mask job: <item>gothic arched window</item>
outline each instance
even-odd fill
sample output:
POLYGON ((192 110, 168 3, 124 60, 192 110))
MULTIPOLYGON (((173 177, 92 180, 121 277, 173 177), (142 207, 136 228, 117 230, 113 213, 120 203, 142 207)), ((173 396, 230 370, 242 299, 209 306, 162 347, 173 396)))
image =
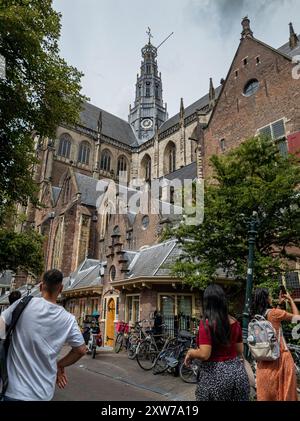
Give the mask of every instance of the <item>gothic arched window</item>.
POLYGON ((71 148, 72 139, 70 135, 66 133, 65 133, 60 136, 58 151, 58 155, 62 157, 69 158, 70 158, 70 154, 71 148))
POLYGON ((121 173, 119 172, 123 172, 127 171, 127 161, 125 157, 124 156, 120 156, 122 157, 119 157, 117 167, 117 174, 121 173))
POLYGON ((150 97, 150 87, 151 83, 150 82, 146 82, 146 97, 150 97))
POLYGON ((143 177, 145 180, 146 181, 150 181, 151 179, 151 159, 149 155, 147 153, 142 160, 141 167, 142 165, 143 177))
POLYGON ((90 146, 88 142, 84 141, 82 141, 79 147, 78 160, 80 163, 88 165, 89 164, 90 150, 90 146))
POLYGON ((164 155, 164 160, 165 172, 166 174, 174 172, 176 169, 176 147, 174 143, 173 142, 169 142, 165 150, 164 155))
POLYGON ((109 152, 110 151, 104 150, 101 155, 100 168, 102 170, 109 172, 111 167, 111 156, 109 152))

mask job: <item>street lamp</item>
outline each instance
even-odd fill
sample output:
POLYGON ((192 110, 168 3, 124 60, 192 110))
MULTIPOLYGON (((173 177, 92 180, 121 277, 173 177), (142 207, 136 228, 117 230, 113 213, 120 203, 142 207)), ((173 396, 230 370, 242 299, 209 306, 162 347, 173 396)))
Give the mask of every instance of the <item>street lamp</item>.
POLYGON ((26 286, 27 292, 27 296, 30 295, 32 289, 34 285, 33 284, 34 275, 33 274, 29 272, 28 276, 27 277, 27 282, 26 286))
POLYGON ((248 259, 248 264, 246 285, 246 289, 245 304, 243 314, 243 331, 244 353, 245 357, 249 356, 248 355, 247 336, 248 338, 248 327, 250 315, 250 311, 251 301, 253 286, 253 279, 254 257, 254 250, 257 232, 258 216, 257 212, 253 212, 249 222, 248 241, 249 246, 248 259))
POLYGON ((29 282, 26 286, 27 290, 27 296, 30 295, 33 285, 30 283, 29 282))

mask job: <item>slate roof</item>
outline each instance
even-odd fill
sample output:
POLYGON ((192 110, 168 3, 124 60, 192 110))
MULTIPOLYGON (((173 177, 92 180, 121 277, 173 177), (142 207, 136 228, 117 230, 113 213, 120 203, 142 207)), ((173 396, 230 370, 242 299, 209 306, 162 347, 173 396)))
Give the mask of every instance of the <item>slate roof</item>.
MULTIPOLYGON (((176 240, 171 240, 153 246, 147 247, 136 252, 136 253, 129 266, 129 271, 127 275, 126 274, 126 279, 131 278, 142 276, 154 276, 165 260, 176 245, 176 240)), ((127 257, 127 253, 125 253, 126 259, 127 257)))
POLYGON ((98 120, 99 118, 100 112, 102 112, 102 134, 113 139, 121 142, 129 146, 138 146, 138 143, 130 124, 124 120, 87 102, 85 102, 82 110, 80 114, 80 118, 82 126, 86 127, 92 130, 97 131, 98 120))
MULTIPOLYGON (((77 172, 76 171, 75 175, 79 190, 81 194, 81 203, 86 205, 95 206, 98 198, 103 192, 104 191, 97 191, 97 184, 99 180, 93 178, 77 172)), ((103 182, 104 186, 105 182, 103 182)))
POLYGON ((6 270, 1 273, 0 274, 0 287, 10 287, 11 282, 13 274, 13 272, 9 270, 6 270))
POLYGON ((278 51, 282 53, 291 57, 291 58, 297 55, 300 55, 300 34, 298 35, 299 41, 299 43, 296 48, 292 49, 290 47, 289 42, 285 43, 284 45, 279 48, 278 47, 278 51))
POLYGON ((105 262, 100 262, 99 260, 91 259, 87 258, 81 263, 75 272, 71 273, 69 277, 65 278, 64 287, 63 292, 82 288, 86 288, 92 286, 101 286, 101 274, 103 274, 105 262))
MULTIPOLYGON (((8 306, 9 304, 8 297, 10 293, 10 291, 8 291, 0 297, 0 305, 4 306, 8 306)), ((34 297, 38 297, 41 296, 39 285, 39 284, 33 287, 30 294, 31 295, 34 297)), ((17 290, 21 292, 22 297, 26 296, 27 294, 27 289, 26 285, 24 285, 17 289, 17 290)))
MULTIPOLYGON (((189 117, 190 116, 195 113, 198 109, 200 110, 204 108, 208 105, 209 105, 209 94, 204 95, 206 96, 201 97, 201 98, 185 108, 184 117, 185 118, 189 117)), ((170 128, 179 122, 180 118, 180 114, 178 112, 177 114, 173 116, 165 122, 160 126, 159 131, 161 133, 170 128)), ((222 87, 220 84, 215 90, 216 99, 217 99, 220 93, 222 87)))
POLYGON ((197 166, 196 162, 192 162, 192 163, 183 167, 179 169, 160 178, 160 180, 164 178, 170 180, 178 179, 182 181, 186 179, 190 179, 194 180, 197 176, 197 166))

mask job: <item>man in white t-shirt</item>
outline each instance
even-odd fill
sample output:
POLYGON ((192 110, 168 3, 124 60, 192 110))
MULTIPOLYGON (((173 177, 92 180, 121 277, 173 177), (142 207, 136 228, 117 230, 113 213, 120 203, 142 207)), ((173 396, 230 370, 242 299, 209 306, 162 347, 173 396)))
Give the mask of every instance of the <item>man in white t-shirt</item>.
MULTIPOLYGON (((64 368, 73 364, 81 358, 86 352, 86 346, 84 340, 74 316, 68 312, 61 306, 57 305, 56 301, 63 288, 62 282, 63 276, 60 271, 54 269, 46 272, 40 285, 42 298, 33 297, 21 314, 14 331, 8 353, 7 364, 9 384, 3 400, 48 401, 53 398, 56 382, 60 388, 66 387, 67 381, 64 368), (65 342, 71 347, 70 352, 57 362, 57 358, 65 342)), ((0 332, 5 330, 5 325, 11 324, 12 313, 20 301, 18 300, 0 315, 0 332)))

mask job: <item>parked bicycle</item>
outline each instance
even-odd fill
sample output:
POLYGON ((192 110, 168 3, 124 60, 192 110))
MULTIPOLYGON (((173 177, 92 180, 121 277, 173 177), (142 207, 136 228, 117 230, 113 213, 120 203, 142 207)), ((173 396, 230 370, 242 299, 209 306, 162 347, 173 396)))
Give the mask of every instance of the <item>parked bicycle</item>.
POLYGON ((139 348, 136 354, 136 359, 139 366, 146 371, 150 371, 153 367, 155 365, 156 359, 162 349, 164 351, 173 338, 169 335, 165 340, 162 334, 157 335, 153 334, 153 330, 148 328, 145 332, 147 336, 140 343, 139 348))
POLYGON ((149 323, 149 321, 145 319, 141 321, 137 321, 132 329, 131 329, 127 345, 127 350, 128 358, 131 359, 135 359, 141 343, 146 337, 146 333, 144 331, 143 326, 145 323, 149 323))
POLYGON ((128 340, 129 324, 122 321, 119 321, 116 328, 117 332, 117 335, 115 341, 114 347, 114 351, 117 353, 119 353, 123 347, 126 349, 127 349, 128 345, 128 340))
POLYGON ((158 374, 162 373, 166 371, 173 373, 175 376, 179 375, 184 382, 189 383, 196 383, 197 379, 198 365, 194 362, 190 367, 184 366, 184 361, 187 350, 195 346, 195 335, 185 331, 180 331, 177 338, 174 338, 173 342, 169 342, 167 349, 160 352, 153 368, 153 373, 158 374))
POLYGON ((298 345, 288 344, 288 347, 291 352, 295 363, 297 380, 297 390, 299 394, 300 392, 300 346, 298 345))

